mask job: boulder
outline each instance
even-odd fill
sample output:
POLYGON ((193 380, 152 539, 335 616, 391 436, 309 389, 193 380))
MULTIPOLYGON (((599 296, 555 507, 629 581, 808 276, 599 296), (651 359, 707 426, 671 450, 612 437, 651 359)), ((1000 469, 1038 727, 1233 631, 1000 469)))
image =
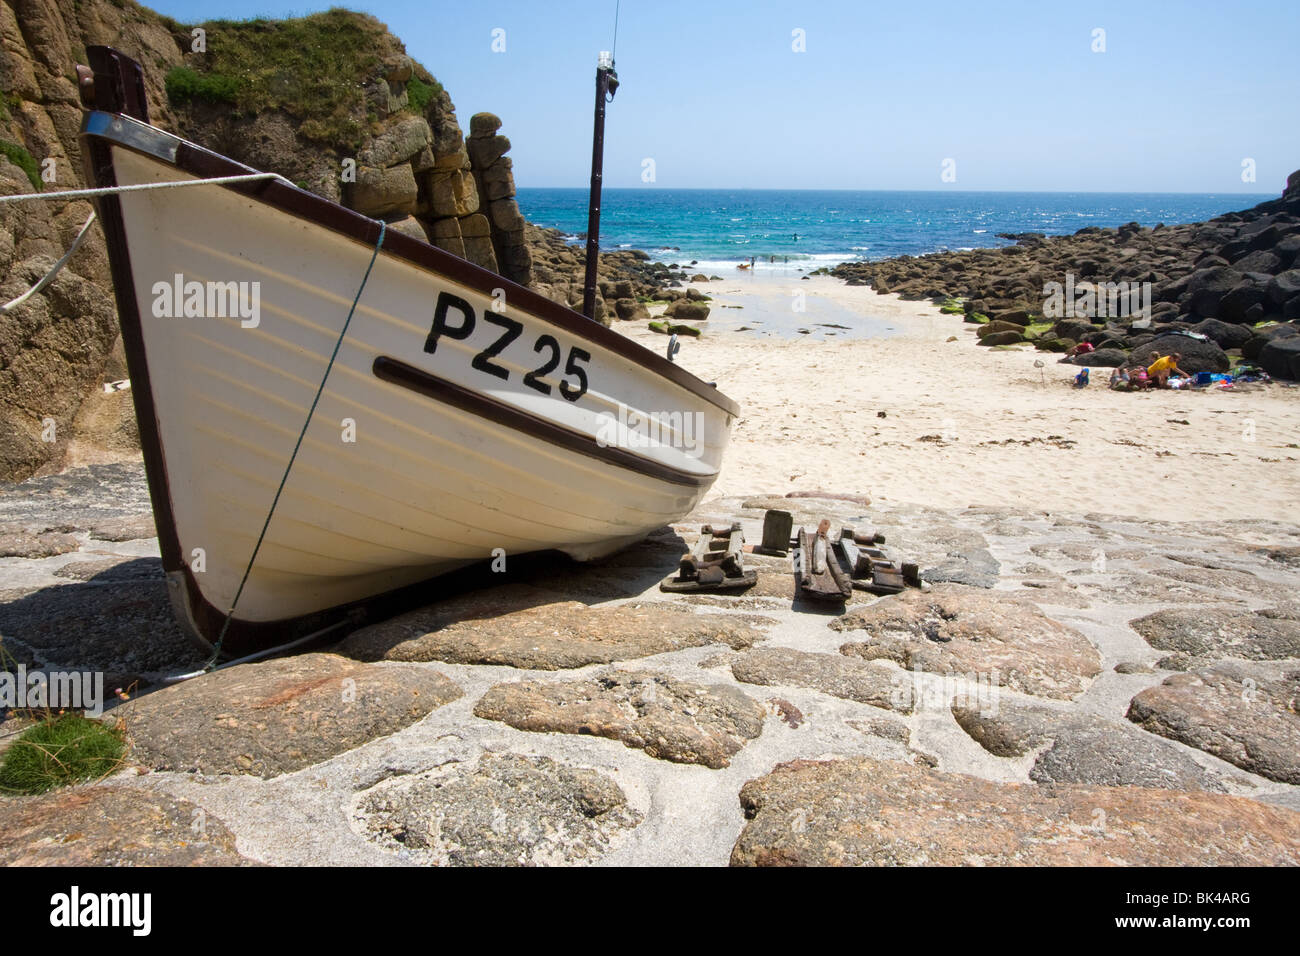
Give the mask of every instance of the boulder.
POLYGON ((1242 797, 1132 787, 1001 783, 890 761, 859 758, 791 761, 744 785, 739 797, 746 823, 731 853, 732 866, 1111 866, 1300 865, 1300 813, 1242 797))
POLYGON ((582 734, 619 740, 626 746, 643 750, 650 756, 677 763, 698 764, 717 770, 729 766, 731 757, 761 734, 765 717, 764 706, 730 685, 700 685, 660 674, 624 671, 601 674, 590 680, 565 682, 522 681, 495 684, 473 709, 476 717, 504 722, 520 730, 547 733, 582 734))
POLYGON ((1046 616, 1035 606, 995 592, 954 584, 939 584, 926 591, 909 590, 832 620, 829 627, 844 634, 865 633, 865 639, 841 645, 840 653, 872 660, 892 660, 905 668, 940 674, 973 674, 1019 692, 1057 699, 1073 699, 1082 693, 1101 670, 1101 656, 1083 634, 1046 616))
POLYGON ((1026 342, 1027 341, 1022 331, 1007 331, 997 332, 981 337, 978 342, 979 345, 992 347, 1002 345, 1008 345, 1026 342))
POLYGON ((980 326, 976 331, 976 335, 979 340, 991 335, 1007 332, 1013 332, 1019 335, 1023 334, 1024 327, 1016 324, 999 320, 993 320, 980 326))
POLYGON ((560 594, 521 586, 491 589, 475 596, 435 604, 355 631, 338 647, 339 652, 362 660, 429 661, 553 670, 639 658, 689 647, 723 643, 733 648, 749 647, 762 636, 751 622, 731 616, 689 614, 689 608, 658 603, 591 607, 577 601, 556 600, 560 594))
POLYGON ((795 686, 819 691, 832 696, 910 714, 913 707, 912 685, 908 674, 883 663, 849 658, 842 655, 806 652, 788 648, 773 647, 752 650, 736 658, 731 665, 733 676, 744 683, 769 686, 795 686))
POLYGON ((1124 366, 1129 360, 1129 353, 1117 348, 1098 348, 1091 352, 1063 358, 1062 363, 1085 367, 1103 367, 1112 368, 1124 366))
POLYGON ((1261 367, 1271 376, 1278 379, 1300 380, 1300 335, 1272 337, 1265 343, 1259 353, 1258 361, 1261 367))
POLYGON ((1214 318, 1206 318, 1192 327, 1192 331, 1207 336, 1224 350, 1241 348, 1251 338, 1252 330, 1241 325, 1214 318))
POLYGON ((1097 326, 1088 321, 1075 318, 1067 318, 1056 321, 1052 330, 1053 334, 1061 338, 1071 339, 1075 341, 1082 341, 1097 331, 1097 326))
POLYGON ((665 311, 664 315, 669 316, 681 322, 698 322, 707 320, 710 312, 710 306, 705 303, 692 301, 687 299, 677 299, 665 311))
POLYGON ((1212 341, 1205 341, 1178 334, 1166 334, 1158 336, 1139 352, 1135 351, 1129 356, 1128 366, 1149 365, 1149 353, 1154 351, 1162 356, 1180 353, 1179 367, 1190 374, 1201 372, 1226 372, 1230 367, 1230 361, 1224 350, 1212 341))
POLYGON ((364 664, 334 654, 311 653, 263 662, 237 665, 155 691, 114 708, 111 715, 129 729, 130 759, 151 769, 210 774, 251 774, 266 778, 298 770, 400 730, 462 695, 460 688, 440 672, 417 665, 364 664))
POLYGON ((625 793, 609 775, 589 768, 571 766, 546 757, 505 753, 483 753, 472 766, 456 761, 422 773, 399 775, 383 781, 359 796, 355 817, 362 835, 387 851, 430 866, 535 866, 589 863, 599 860, 615 841, 641 821, 641 815, 629 807, 625 793))
POLYGON ((408 115, 393 123, 357 153, 356 160, 360 166, 385 168, 410 161, 433 142, 430 126, 423 117, 408 115))
POLYGON ((1162 684, 1142 691, 1131 701, 1127 717, 1146 730, 1202 750, 1266 778, 1290 784, 1300 783, 1300 716, 1295 707, 1300 688, 1300 665, 1295 662, 1262 662, 1226 661, 1198 670, 1172 675, 1162 684))
POLYGON ((364 215, 375 216, 399 212, 404 213, 414 213, 418 197, 418 188, 412 167, 407 163, 387 169, 380 169, 358 165, 356 182, 349 185, 345 195, 349 206, 364 215))
POLYGON ((1221 297, 1217 307, 1217 312, 1209 313, 1227 322, 1238 323, 1250 321, 1249 313, 1254 306, 1262 306, 1265 301, 1265 284, 1257 284, 1251 281, 1245 281, 1235 286, 1221 297))
POLYGON ((1225 265, 1204 268, 1198 262, 1198 270, 1192 274, 1187 284, 1188 308, 1193 312, 1203 315, 1211 316, 1216 315, 1220 301, 1231 289, 1240 284, 1242 277, 1241 273, 1225 265))
POLYGON ((614 301, 615 313, 620 320, 639 320, 648 321, 650 317, 649 311, 645 305, 631 298, 621 298, 614 301))
POLYGON ((1275 306, 1281 306, 1288 301, 1300 295, 1300 269, 1292 269, 1274 276, 1269 282, 1266 288, 1267 299, 1275 306))
POLYGON ((0 801, 0 831, 6 836, 0 843, 0 866, 17 867, 249 866, 255 864, 238 853, 235 837, 217 817, 187 801, 160 792, 118 785, 103 784, 70 788, 36 797, 6 798, 0 801))
POLYGON ((1003 701, 986 709, 956 706, 951 711, 959 726, 987 751, 997 757, 1018 758, 1034 753, 1034 762, 1028 774, 1037 783, 1080 783, 1113 786, 1135 786, 1161 789, 1224 792, 1224 786, 1184 751, 1122 721, 1087 714, 1003 701))

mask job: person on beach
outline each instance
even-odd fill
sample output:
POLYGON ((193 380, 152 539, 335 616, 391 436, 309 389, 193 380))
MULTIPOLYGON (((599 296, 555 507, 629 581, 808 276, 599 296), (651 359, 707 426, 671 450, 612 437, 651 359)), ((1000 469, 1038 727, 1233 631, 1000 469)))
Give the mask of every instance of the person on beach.
POLYGON ((1087 354, 1094 351, 1094 347, 1091 343, 1085 342, 1081 342, 1071 347, 1066 353, 1066 357, 1072 357, 1078 355, 1087 354))
POLYGON ((1152 352, 1155 359, 1146 369, 1155 387, 1164 388, 1169 387, 1169 377, 1176 372, 1179 376, 1188 377, 1186 372, 1179 368, 1177 362, 1182 357, 1180 353, 1174 353, 1169 356, 1159 356, 1158 353, 1152 352))
POLYGON ((1151 387, 1151 383, 1146 366, 1139 365, 1128 371, 1128 379, 1130 388, 1137 390, 1145 390, 1151 387))
POLYGON ((1127 390, 1131 387, 1129 371, 1121 367, 1117 367, 1112 370, 1109 381, 1109 388, 1117 390, 1127 390))

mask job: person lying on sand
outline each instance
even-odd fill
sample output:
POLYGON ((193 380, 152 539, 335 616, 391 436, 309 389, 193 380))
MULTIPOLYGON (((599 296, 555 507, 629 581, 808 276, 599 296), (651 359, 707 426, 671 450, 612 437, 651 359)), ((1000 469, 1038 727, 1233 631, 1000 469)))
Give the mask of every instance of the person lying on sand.
POLYGON ((1065 353, 1067 357, 1072 357, 1078 355, 1090 353, 1094 351, 1094 347, 1091 343, 1085 342, 1081 342, 1072 347, 1065 353))
POLYGON ((1157 356, 1155 360, 1148 366, 1147 371, 1155 386, 1162 388, 1168 387, 1168 381, 1171 375, 1175 373, 1184 377, 1188 377, 1186 373, 1178 367, 1177 362, 1182 357, 1180 353, 1174 353, 1169 356, 1158 356, 1157 353, 1151 353, 1157 356))
POLYGON ((1129 384, 1132 389, 1141 390, 1145 390, 1151 387, 1151 381, 1146 367, 1142 366, 1138 366, 1129 370, 1129 384))
POLYGON ((1131 386, 1129 370, 1118 367, 1112 370, 1109 381, 1109 388, 1119 390, 1128 390, 1131 386))

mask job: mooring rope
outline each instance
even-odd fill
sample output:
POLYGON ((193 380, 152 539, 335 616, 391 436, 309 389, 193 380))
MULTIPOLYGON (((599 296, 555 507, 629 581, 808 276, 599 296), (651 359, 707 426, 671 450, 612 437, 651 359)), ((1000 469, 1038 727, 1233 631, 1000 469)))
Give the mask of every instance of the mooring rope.
POLYGON ((289 459, 252 553, 223 624, 211 658, 205 667, 205 671, 213 670, 220 655, 222 646, 239 601, 267 532, 270 523, 325 386, 374 265, 386 234, 386 223, 379 221, 380 231, 369 262, 341 330, 289 459))
MULTIPOLYGON (((201 185, 221 185, 230 183, 284 178, 274 173, 256 173, 214 178, 61 191, 49 193, 24 193, 0 196, 0 203, 5 203, 39 199, 43 200, 74 199, 156 189, 180 188, 201 185)), ((4 314, 20 305, 47 286, 59 273, 75 253, 96 217, 93 210, 68 250, 45 276, 20 296, 0 306, 0 314, 4 314)))
POLYGON ((278 179, 288 183, 288 180, 276 173, 255 173, 202 179, 173 181, 59 191, 55 192, 22 193, 0 196, 0 204, 39 199, 48 200, 86 198, 90 197, 159 189, 182 188, 203 185, 218 185, 259 180, 278 179))
POLYGON ((0 306, 0 314, 6 313, 18 306, 43 289, 54 279, 75 253, 95 220, 96 214, 92 211, 67 251, 39 281, 25 292, 16 298, 0 306))

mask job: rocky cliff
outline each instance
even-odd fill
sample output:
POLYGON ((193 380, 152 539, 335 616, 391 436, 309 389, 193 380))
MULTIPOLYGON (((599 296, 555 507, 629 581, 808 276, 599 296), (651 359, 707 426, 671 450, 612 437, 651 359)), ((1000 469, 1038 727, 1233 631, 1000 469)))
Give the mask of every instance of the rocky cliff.
MULTIPOLYGON (((82 115, 75 84, 75 64, 86 62, 87 45, 112 45, 143 64, 152 122, 252 166, 278 173, 303 186, 526 285, 531 281, 531 253, 515 195, 508 139, 498 133, 502 120, 486 112, 473 118, 468 139, 462 132, 449 94, 374 17, 337 10, 293 20, 181 24, 127 0, 0 0, 0 194, 84 187, 77 137, 82 115)), ((0 479, 18 480, 36 472, 135 451, 137 440, 129 390, 105 391, 103 385, 126 378, 103 239, 97 227, 51 286, 0 319, 0 479)), ((62 255, 91 211, 89 202, 31 202, 0 206, 0 302, 29 289, 62 255)))

